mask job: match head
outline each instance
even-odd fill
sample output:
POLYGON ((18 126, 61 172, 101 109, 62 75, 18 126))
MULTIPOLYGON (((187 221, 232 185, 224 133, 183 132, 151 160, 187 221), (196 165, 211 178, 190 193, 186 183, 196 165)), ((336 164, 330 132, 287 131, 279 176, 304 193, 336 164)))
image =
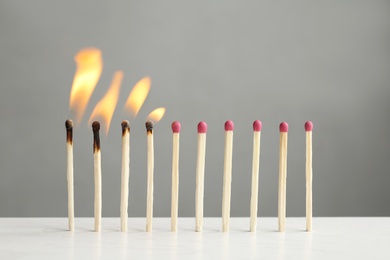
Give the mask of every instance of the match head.
POLYGON ((253 123, 253 131, 258 132, 260 132, 262 129, 262 122, 259 120, 255 120, 253 123))
POLYGON ((100 129, 100 123, 98 121, 94 121, 92 124, 93 133, 94 132, 98 132, 100 129))
POLYGON ((227 131, 233 131, 234 129, 234 124, 231 120, 227 120, 229 121, 226 121, 224 127, 226 132, 227 131))
POLYGON ((67 121, 66 119, 65 126, 67 130, 71 130, 73 127, 73 121, 69 119, 67 121))
POLYGON ((206 133, 207 131, 207 124, 203 121, 202 121, 198 123, 198 128, 197 126, 198 130, 198 133, 206 133))
POLYGON ((121 124, 122 128, 122 135, 124 135, 127 131, 130 132, 130 125, 129 121, 125 120, 123 120, 121 124))
POLYGON ((286 122, 282 122, 280 125, 279 130, 280 128, 280 132, 288 132, 288 124, 286 122))
POLYGON ((181 126, 180 122, 176 121, 174 121, 171 126, 173 133, 180 133, 181 127, 181 126))
POLYGON ((313 129, 313 123, 311 121, 307 121, 305 124, 305 131, 312 131, 313 129))
POLYGON ((152 133, 153 131, 153 129, 154 125, 152 121, 147 121, 145 124, 145 125, 147 132, 148 133, 152 133))

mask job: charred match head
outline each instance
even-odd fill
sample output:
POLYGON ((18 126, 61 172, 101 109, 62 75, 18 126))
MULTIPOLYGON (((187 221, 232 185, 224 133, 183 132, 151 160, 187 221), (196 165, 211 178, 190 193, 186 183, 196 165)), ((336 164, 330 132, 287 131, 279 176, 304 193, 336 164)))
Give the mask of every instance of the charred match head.
POLYGON ((171 126, 173 133, 180 133, 181 127, 181 126, 180 122, 176 121, 174 121, 171 126))
POLYGON ((253 131, 258 132, 260 132, 262 129, 262 122, 259 120, 255 120, 253 123, 253 131))
POLYGON ((313 130, 313 123, 311 121, 307 121, 305 124, 305 131, 309 132, 313 130))
POLYGON ((99 138, 100 123, 98 121, 94 121, 92 124, 93 136, 94 136, 93 149, 94 153, 100 151, 100 136, 99 138))
POLYGON ((67 120, 66 120, 65 124, 67 135, 67 142, 70 144, 72 144, 73 140, 73 121, 69 119, 67 120))
POLYGON ((279 127, 281 133, 282 132, 288 132, 288 124, 286 122, 282 122, 279 127))
POLYGON ((128 132, 130 132, 130 125, 129 121, 125 120, 123 120, 121 124, 122 128, 122 136, 123 136, 128 132))
POLYGON ((153 127, 154 125, 152 121, 147 121, 145 124, 147 132, 147 134, 152 134, 153 132, 153 127))

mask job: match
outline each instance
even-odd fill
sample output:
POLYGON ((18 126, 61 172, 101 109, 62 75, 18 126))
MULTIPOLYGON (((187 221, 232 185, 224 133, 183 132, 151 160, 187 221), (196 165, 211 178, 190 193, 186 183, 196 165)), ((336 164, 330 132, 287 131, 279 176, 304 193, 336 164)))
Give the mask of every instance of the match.
POLYGON ((147 201, 146 224, 146 232, 151 232, 152 230, 153 207, 153 189, 154 189, 153 185, 154 165, 154 155, 153 132, 153 122, 148 120, 145 124, 147 132, 147 201))
POLYGON ((286 190, 287 168, 287 152, 288 130, 288 125, 285 121, 280 124, 280 141, 279 172, 279 178, 278 201, 278 220, 279 232, 285 231, 286 211, 286 190))
POLYGON ((206 144, 206 140, 207 124, 203 121, 198 124, 198 150, 197 154, 196 175, 196 192, 195 199, 196 209, 195 207, 196 213, 196 226, 195 228, 196 232, 201 232, 203 224, 203 211, 204 189, 204 174, 205 164, 206 144))
POLYGON ((223 188, 222 212, 222 232, 229 232, 230 218, 231 193, 232 168, 232 164, 233 142, 233 136, 234 124, 231 120, 226 121, 224 126, 225 130, 225 138, 224 161, 224 165, 223 188))
POLYGON ((312 136, 313 124, 311 121, 307 121, 305 124, 306 138, 306 230, 308 231, 312 231, 312 136))
POLYGON ((253 146, 252 169, 252 182, 251 191, 250 214, 250 231, 255 233, 257 224, 258 190, 259 171, 260 149, 260 142, 262 126, 262 122, 258 120, 253 122, 253 146))
POLYGON ((94 138, 93 144, 94 160, 94 173, 95 195, 94 207, 95 225, 95 232, 100 232, 101 228, 101 223, 102 201, 102 192, 101 185, 102 187, 101 178, 101 160, 100 141, 99 132, 100 128, 100 124, 97 120, 92 123, 93 134, 94 138))
POLYGON ((129 178, 130 156, 130 125, 129 121, 125 120, 121 122, 122 130, 122 161, 121 184, 121 202, 120 206, 121 228, 122 233, 127 231, 128 213, 128 207, 129 185, 129 178))
POLYGON ((173 138, 172 165, 172 173, 171 206, 171 229, 172 233, 177 231, 178 208, 178 202, 179 180, 179 144, 181 124, 177 121, 174 121, 171 126, 173 133, 173 138))
POLYGON ((68 200, 68 221, 69 229, 70 231, 74 231, 74 185, 73 170, 74 172, 73 165, 73 121, 71 120, 66 120, 65 124, 67 137, 67 178, 68 200))

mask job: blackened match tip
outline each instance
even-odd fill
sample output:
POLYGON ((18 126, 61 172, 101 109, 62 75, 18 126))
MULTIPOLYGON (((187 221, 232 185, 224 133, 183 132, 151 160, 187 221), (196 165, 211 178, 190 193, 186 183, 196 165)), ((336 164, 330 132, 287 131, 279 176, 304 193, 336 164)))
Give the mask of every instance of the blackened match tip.
POLYGON ((73 121, 69 119, 67 121, 66 119, 65 126, 67 130, 71 130, 73 127, 73 121))
POLYGON ((154 125, 152 121, 147 121, 145 124, 147 132, 152 132, 153 130, 154 125))
POLYGON ((130 125, 129 121, 125 120, 123 120, 121 124, 122 128, 122 134, 125 134, 127 130, 128 131, 130 132, 130 125))
POLYGON ((96 132, 100 130, 100 123, 98 121, 94 121, 92 124, 92 128, 94 132, 96 132))

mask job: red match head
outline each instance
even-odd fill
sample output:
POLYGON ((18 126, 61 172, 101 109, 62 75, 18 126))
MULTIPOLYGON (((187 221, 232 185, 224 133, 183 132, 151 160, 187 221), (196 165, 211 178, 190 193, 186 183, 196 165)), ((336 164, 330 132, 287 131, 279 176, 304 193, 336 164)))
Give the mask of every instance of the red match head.
POLYGON ((176 121, 174 121, 171 126, 173 133, 180 133, 181 126, 180 122, 176 121))
POLYGON ((305 124, 305 131, 312 131, 313 129, 313 123, 311 121, 307 121, 305 124))
POLYGON ((207 124, 204 122, 202 121, 198 123, 198 133, 206 133, 207 131, 207 124))
POLYGON ((280 132, 288 132, 288 124, 286 122, 282 122, 280 125, 279 130, 280 128, 280 132))
POLYGON ((226 121, 224 127, 226 132, 227 131, 233 131, 234 129, 234 124, 231 120, 227 120, 229 121, 226 121))
POLYGON ((259 120, 255 120, 253 123, 253 131, 260 132, 262 129, 262 122, 259 120))

